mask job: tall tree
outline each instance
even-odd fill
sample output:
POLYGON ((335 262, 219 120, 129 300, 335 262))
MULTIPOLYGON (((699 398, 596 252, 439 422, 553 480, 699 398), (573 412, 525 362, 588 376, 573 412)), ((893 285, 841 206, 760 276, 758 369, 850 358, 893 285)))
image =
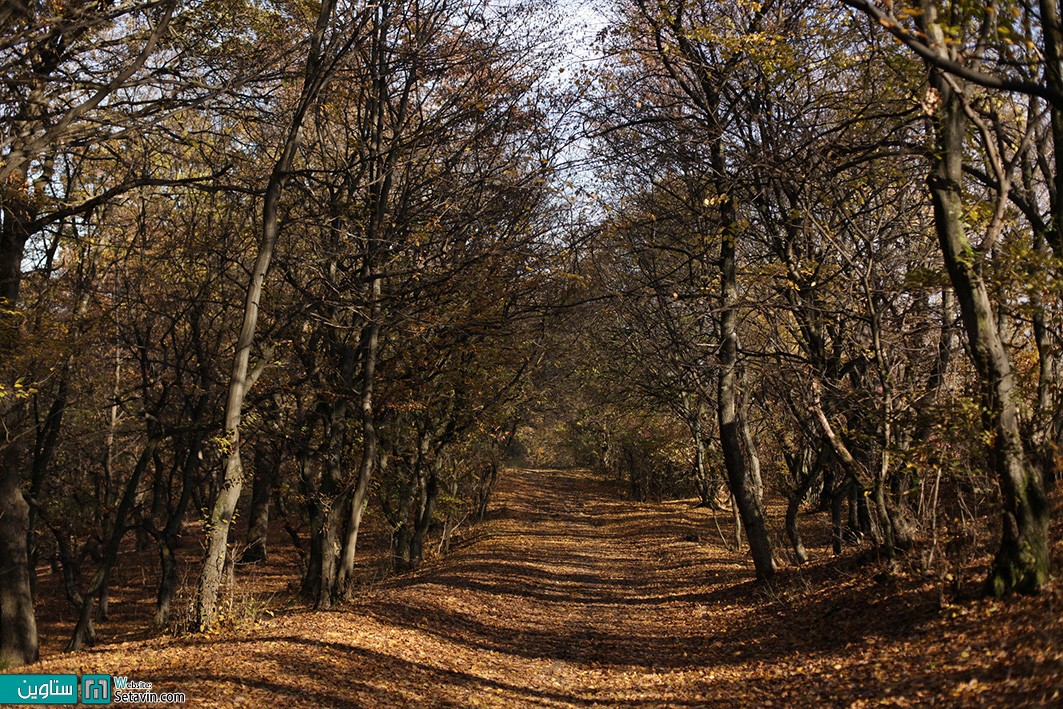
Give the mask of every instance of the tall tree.
MULTIPOLYGON (((1041 34, 1047 61, 1043 82, 1015 74, 985 72, 984 66, 996 60, 1005 68, 1013 64, 1000 49, 999 37, 1012 31, 1001 3, 943 3, 927 0, 903 9, 902 15, 913 18, 919 33, 913 33, 890 7, 860 0, 846 3, 873 17, 926 61, 929 77, 929 109, 933 114, 933 145, 928 182, 933 202, 936 227, 943 258, 960 307, 972 359, 982 381, 985 400, 984 428, 992 441, 994 462, 1003 500, 1003 520, 1000 546, 986 582, 986 594, 999 595, 1014 591, 1032 592, 1041 588, 1049 573, 1048 528, 1050 513, 1041 469, 1031 464, 1021 430, 1015 374, 997 319, 999 305, 995 308, 983 274, 986 248, 974 248, 965 219, 964 190, 964 166, 970 125, 972 86, 1029 93, 1050 101, 1055 135, 1063 98, 1059 93, 1058 4, 1051 2, 1042 3, 1041 34)), ((1057 229, 1061 223, 1057 188, 1054 219, 1057 229)), ((1002 179, 995 187, 1006 198, 1008 187, 1002 179)))
POLYGON ((202 630, 209 629, 215 621, 218 595, 228 554, 229 530, 242 489, 244 478, 240 447, 240 428, 244 404, 249 386, 250 358, 258 323, 260 303, 279 233, 280 202, 298 150, 304 121, 336 63, 357 40, 357 20, 352 17, 342 32, 333 28, 337 0, 323 0, 309 39, 300 92, 293 108, 277 159, 270 174, 263 199, 261 233, 246 292, 243 315, 236 346, 225 405, 224 426, 227 450, 221 486, 214 501, 208 523, 207 547, 199 581, 195 624, 202 630))

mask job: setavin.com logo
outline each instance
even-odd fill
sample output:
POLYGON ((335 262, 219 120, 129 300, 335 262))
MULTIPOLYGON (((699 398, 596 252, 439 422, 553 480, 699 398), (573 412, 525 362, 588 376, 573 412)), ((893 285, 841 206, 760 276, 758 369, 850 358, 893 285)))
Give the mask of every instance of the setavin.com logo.
POLYGON ((18 674, 14 675, 0 675, 0 705, 10 704, 29 705, 69 704, 104 705, 126 703, 153 704, 165 704, 184 703, 186 699, 185 693, 173 692, 155 692, 151 682, 135 681, 125 676, 116 676, 104 674, 88 674, 80 676, 57 674, 18 674))

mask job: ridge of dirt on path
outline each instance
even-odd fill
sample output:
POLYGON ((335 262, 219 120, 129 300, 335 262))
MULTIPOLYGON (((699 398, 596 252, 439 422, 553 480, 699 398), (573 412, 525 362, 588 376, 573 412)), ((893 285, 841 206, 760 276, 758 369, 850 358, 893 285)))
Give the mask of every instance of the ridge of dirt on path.
POLYGON ((1036 598, 942 606, 935 584, 901 577, 879 584, 870 570, 824 558, 800 569, 785 569, 771 588, 754 585, 745 555, 724 549, 708 511, 692 508, 689 502, 638 504, 622 501, 613 486, 579 470, 509 470, 489 517, 458 550, 416 572, 394 578, 338 610, 323 613, 295 612, 267 621, 241 635, 153 639, 53 657, 22 671, 49 673, 108 673, 153 683, 154 692, 185 692, 189 706, 501 706, 941 706, 1060 705, 1063 670, 1063 598, 1058 581, 1036 598))

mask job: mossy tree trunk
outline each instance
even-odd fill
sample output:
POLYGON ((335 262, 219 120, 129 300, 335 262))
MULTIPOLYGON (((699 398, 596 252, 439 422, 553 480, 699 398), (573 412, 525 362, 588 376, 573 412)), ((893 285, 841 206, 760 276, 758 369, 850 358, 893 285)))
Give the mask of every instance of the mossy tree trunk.
MULTIPOLYGON (((962 192, 964 143, 968 120, 964 110, 963 82, 934 67, 930 68, 930 86, 941 98, 933 118, 934 140, 928 181, 934 208, 935 225, 943 257, 959 306, 973 362, 982 381, 985 402, 984 421, 986 437, 992 441, 992 459, 1001 489, 1003 512, 1001 542, 985 585, 985 594, 999 596, 1013 591, 1035 592, 1043 585, 1049 574, 1048 534, 1049 508, 1040 471, 1028 461, 1021 434, 1016 383, 1009 357, 981 270, 981 255, 973 248, 965 230, 962 192)), ((933 2, 923 2, 927 32, 941 34, 933 2)), ((939 36, 941 51, 946 52, 944 38, 939 36)))

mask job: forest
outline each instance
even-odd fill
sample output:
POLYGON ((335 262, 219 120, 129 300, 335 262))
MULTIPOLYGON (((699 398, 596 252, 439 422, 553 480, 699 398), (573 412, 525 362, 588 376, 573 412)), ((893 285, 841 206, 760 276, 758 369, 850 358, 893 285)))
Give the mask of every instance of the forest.
POLYGON ((151 675, 201 707, 287 700, 292 706, 529 705, 1051 705, 1059 701, 1063 668, 1063 534, 1054 516, 1063 466, 1063 5, 1057 0, 302 0, 4 0, 0 23, 0 670, 151 675), (268 669, 308 661, 316 688, 268 669))

